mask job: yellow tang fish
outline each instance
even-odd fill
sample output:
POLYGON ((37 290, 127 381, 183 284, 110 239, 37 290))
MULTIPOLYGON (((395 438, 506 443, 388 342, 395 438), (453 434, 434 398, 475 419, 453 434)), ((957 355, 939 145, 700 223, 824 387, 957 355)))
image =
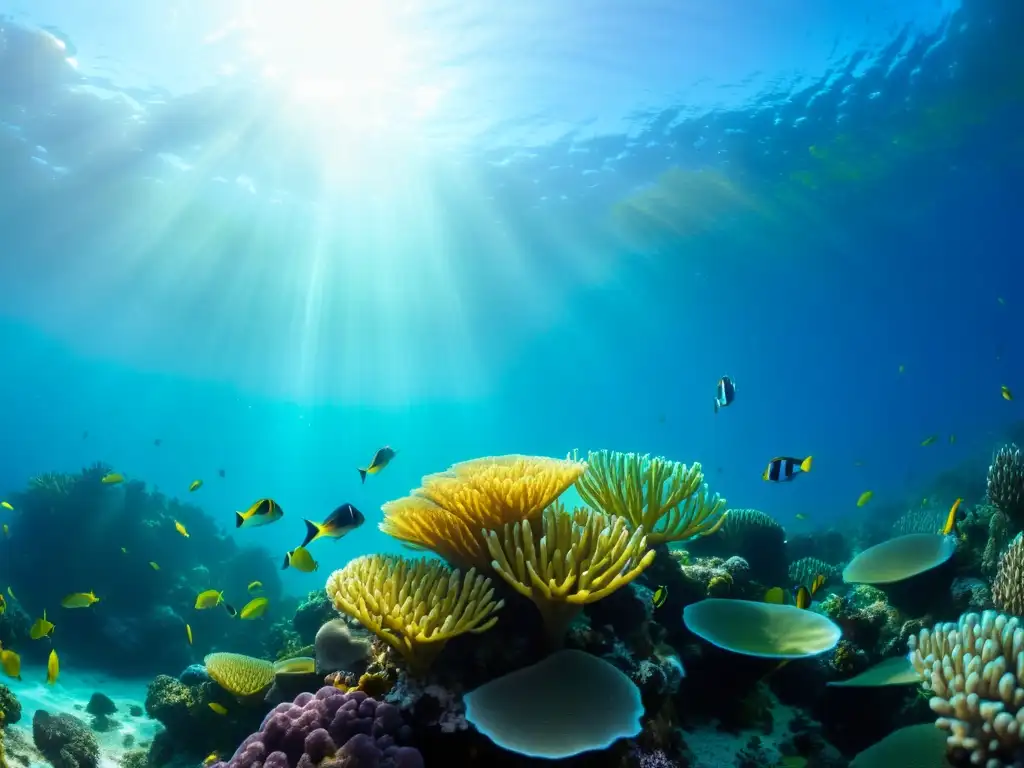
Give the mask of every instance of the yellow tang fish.
POLYGON ((795 606, 801 609, 808 609, 811 604, 811 595, 808 589, 804 586, 800 586, 796 591, 795 596, 795 606))
POLYGON ((193 645, 193 638, 192 631, 190 625, 186 623, 185 627, 186 629, 187 640, 189 645, 193 645))
POLYGON ((269 600, 265 597, 257 597, 245 605, 240 611, 239 616, 242 620, 247 620, 259 618, 265 613, 269 604, 269 600))
POLYGON ((210 702, 208 705, 210 709, 214 712, 219 715, 226 715, 228 711, 226 707, 220 703, 214 702, 210 702))
POLYGON ((220 760, 220 756, 218 752, 212 752, 203 760, 203 765, 207 767, 214 764, 220 760))
POLYGON ((0 501, 0 507, 1 507, 10 511, 13 511, 13 507, 9 502, 5 501, 0 501))
POLYGON ((196 491, 203 486, 203 482, 201 479, 196 479, 190 483, 189 487, 189 491, 192 492, 196 491))
POLYGON ((36 640, 46 637, 52 634, 55 626, 53 623, 47 620, 45 608, 43 616, 35 621, 30 628, 30 635, 31 639, 36 640))
POLYGON ((659 585, 653 594, 652 601, 653 607, 657 609, 664 605, 667 599, 668 590, 666 585, 659 585))
POLYGON ((301 546, 306 547, 313 541, 322 537, 340 539, 348 533, 362 526, 365 522, 365 516, 351 504, 346 502, 338 507, 320 524, 307 519, 304 520, 307 532, 301 546))
POLYGON ((6 650, 0 650, 0 666, 5 674, 14 679, 21 680, 21 661, 20 657, 15 651, 6 650))
POLYGON ((64 608, 86 608, 99 601, 99 600, 92 591, 84 593, 72 593, 66 596, 62 599, 61 604, 64 608))
POLYGON ((155 571, 159 571, 160 569, 159 565, 155 562, 153 561, 149 561, 149 563, 150 567, 155 571))
POLYGON ((858 507, 862 507, 868 503, 873 497, 873 491, 869 490, 870 491, 866 491, 859 496, 856 504, 858 507))
POLYGON ((291 567, 302 572, 308 573, 315 571, 319 568, 319 564, 316 562, 305 548, 300 546, 286 553, 282 567, 282 570, 291 567))
POLYGON ((1005 384, 1001 388, 1001 395, 1004 399, 1008 401, 1012 401, 1013 397, 1012 393, 1009 388, 1005 384))
POLYGON ((51 685, 57 682, 59 675, 59 660, 55 649, 51 649, 48 659, 47 666, 47 677, 46 682, 51 685))
POLYGON ((763 602, 777 604, 785 604, 785 591, 780 587, 772 587, 766 591, 763 602))
POLYGON ((199 593, 197 596, 194 607, 198 610, 204 610, 214 608, 223 602, 223 591, 210 589, 199 593))
POLYGON ((191 537, 184 525, 178 521, 174 522, 175 529, 177 532, 186 538, 191 537))
POLYGON ((274 500, 267 498, 256 500, 245 512, 236 512, 236 528, 262 526, 279 520, 283 515, 283 510, 274 500))
POLYGON ((938 439, 938 435, 931 435, 924 439, 920 444, 922 446, 929 446, 935 443, 938 439))
POLYGON ((362 482, 364 483, 368 474, 372 475, 377 473, 384 469, 398 453, 389 446, 384 446, 376 451, 369 465, 365 468, 359 468, 358 471, 362 482))
POLYGON ((101 478, 101 483, 109 485, 114 484, 121 484, 124 480, 124 476, 121 474, 116 472, 112 472, 105 475, 101 478))
POLYGON ((958 510, 963 500, 962 498, 957 498, 951 508, 944 526, 940 531, 940 534, 945 535, 950 535, 953 531, 955 524, 958 510))
POLYGON ((264 585, 259 580, 251 582, 248 586, 248 592, 252 593, 262 589, 264 585))

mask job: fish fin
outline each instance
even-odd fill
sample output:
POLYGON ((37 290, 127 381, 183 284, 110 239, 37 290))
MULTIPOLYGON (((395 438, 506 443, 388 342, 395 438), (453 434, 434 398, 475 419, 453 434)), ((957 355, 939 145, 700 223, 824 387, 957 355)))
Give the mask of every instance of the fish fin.
POLYGON ((307 530, 306 536, 300 546, 305 547, 315 539, 322 534, 325 528, 310 520, 304 519, 307 530))
POLYGON ((290 561, 291 552, 287 552, 284 557, 284 560, 281 569, 285 570, 289 567, 290 561))
POLYGON ((806 472, 810 472, 812 467, 813 457, 808 455, 800 464, 801 471, 806 472))
POLYGON ((367 475, 367 470, 365 469, 360 468, 358 470, 361 480, 361 482, 365 484, 365 480, 367 475))
POLYGON ((241 512, 236 511, 235 516, 236 514, 236 528, 240 527, 245 523, 245 519, 241 512))
POLYGON ((714 404, 714 411, 716 414, 719 412, 720 406, 719 400, 715 397, 714 404))

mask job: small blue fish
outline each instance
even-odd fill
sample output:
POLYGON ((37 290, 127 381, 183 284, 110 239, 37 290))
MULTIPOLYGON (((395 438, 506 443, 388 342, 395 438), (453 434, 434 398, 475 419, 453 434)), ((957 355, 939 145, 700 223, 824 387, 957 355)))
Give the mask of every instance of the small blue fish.
POLYGON ((714 406, 715 413, 719 412, 720 408, 729 406, 735 399, 736 388, 735 384, 729 376, 723 376, 718 382, 715 395, 714 406))

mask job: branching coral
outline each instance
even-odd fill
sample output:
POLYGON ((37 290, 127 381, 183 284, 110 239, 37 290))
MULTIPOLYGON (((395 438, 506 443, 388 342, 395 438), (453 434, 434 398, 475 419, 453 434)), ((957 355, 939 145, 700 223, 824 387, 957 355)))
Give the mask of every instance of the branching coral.
POLYGON ((726 518, 725 501, 717 495, 709 497, 700 463, 689 466, 662 458, 608 451, 590 452, 587 461, 587 468, 575 485, 585 503, 604 514, 621 517, 634 529, 643 528, 651 545, 672 541, 682 541, 714 533, 726 518))
POLYGON ((911 662, 924 681, 923 687, 932 692, 930 707, 939 716, 935 724, 950 734, 946 743, 952 748, 959 748, 969 753, 971 764, 994 768, 1016 765, 1022 748, 1021 727, 1024 722, 1024 685, 1024 628, 1020 619, 991 611, 972 613, 961 616, 958 623, 937 624, 931 631, 924 629, 915 637, 909 639, 911 662))
POLYGON ((517 591, 534 601, 541 611, 551 642, 560 644, 568 625, 585 604, 599 600, 635 579, 654 560, 655 552, 648 551, 644 529, 640 527, 630 530, 625 519, 612 517, 587 509, 578 509, 570 513, 557 503, 546 510, 538 524, 533 525, 528 521, 506 525, 502 531, 487 531, 486 543, 496 572, 517 591))
POLYGON ((1014 443, 1004 446, 997 451, 989 468, 987 482, 987 493, 989 502, 1014 521, 1014 525, 1018 529, 1024 526, 1024 455, 1014 443))
POLYGON ((1009 547, 1001 556, 995 578, 992 583, 992 600, 997 610, 1020 616, 1024 614, 1024 536, 1018 534, 1009 547))
POLYGON ((584 462, 529 456, 511 455, 476 459, 454 465, 446 472, 423 477, 421 488, 414 490, 410 496, 383 505, 384 518, 379 526, 382 531, 414 547, 431 550, 458 568, 489 568, 490 560, 482 531, 499 529, 506 525, 535 519, 582 475, 587 466, 584 462))
POLYGON ((504 604, 494 600, 491 580, 470 569, 464 576, 438 560, 410 559, 388 555, 370 555, 354 559, 329 577, 325 590, 337 609, 356 619, 406 658, 411 667, 421 670, 430 664, 449 639, 466 632, 481 633, 492 627, 497 621, 495 614, 504 604))

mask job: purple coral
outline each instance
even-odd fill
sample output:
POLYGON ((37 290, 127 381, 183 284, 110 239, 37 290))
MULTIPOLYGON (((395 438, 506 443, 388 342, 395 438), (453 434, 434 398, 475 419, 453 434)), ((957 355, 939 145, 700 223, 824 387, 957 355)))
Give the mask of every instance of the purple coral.
POLYGON ((333 687, 323 687, 316 694, 302 693, 291 703, 280 704, 266 716, 259 730, 245 739, 229 761, 215 764, 215 768, 316 768, 424 768, 422 754, 415 748, 398 746, 398 741, 404 740, 408 731, 397 708, 387 703, 380 703, 358 691, 347 693, 333 687))

